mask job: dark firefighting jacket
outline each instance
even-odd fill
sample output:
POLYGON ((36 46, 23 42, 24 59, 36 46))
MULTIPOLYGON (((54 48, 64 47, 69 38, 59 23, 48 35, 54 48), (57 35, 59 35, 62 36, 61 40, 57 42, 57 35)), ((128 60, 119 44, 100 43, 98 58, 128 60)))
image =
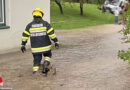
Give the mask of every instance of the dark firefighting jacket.
POLYGON ((51 27, 49 23, 45 21, 41 18, 34 18, 34 20, 26 26, 26 28, 23 33, 22 36, 22 45, 26 45, 27 41, 29 38, 30 36, 30 40, 32 53, 39 53, 51 50, 51 45, 52 47, 51 42, 52 39, 55 43, 59 41, 58 40, 55 33, 54 34, 54 29, 51 27))

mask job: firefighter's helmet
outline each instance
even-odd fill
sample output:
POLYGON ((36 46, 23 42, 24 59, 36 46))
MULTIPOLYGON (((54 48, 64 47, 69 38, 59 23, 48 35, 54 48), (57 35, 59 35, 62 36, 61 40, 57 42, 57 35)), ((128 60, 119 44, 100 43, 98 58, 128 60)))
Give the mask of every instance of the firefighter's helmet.
POLYGON ((44 13, 42 9, 38 8, 37 8, 35 9, 34 9, 32 14, 34 15, 32 16, 38 16, 43 17, 44 13))

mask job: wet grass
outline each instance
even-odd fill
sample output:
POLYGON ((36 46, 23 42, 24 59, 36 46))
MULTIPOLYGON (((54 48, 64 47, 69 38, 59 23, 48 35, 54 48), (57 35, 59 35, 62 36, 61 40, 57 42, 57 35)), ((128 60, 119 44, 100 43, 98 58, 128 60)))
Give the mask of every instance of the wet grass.
POLYGON ((51 2, 51 25, 56 29, 69 29, 82 28, 86 27, 99 25, 106 24, 114 23, 114 15, 113 15, 109 13, 105 13, 105 14, 101 11, 97 9, 97 5, 89 4, 84 4, 84 15, 82 16, 81 17, 80 12, 79 3, 75 3, 69 4, 71 3, 66 3, 63 5, 63 9, 64 13, 63 15, 60 14, 59 7, 54 3, 56 2, 51 2))

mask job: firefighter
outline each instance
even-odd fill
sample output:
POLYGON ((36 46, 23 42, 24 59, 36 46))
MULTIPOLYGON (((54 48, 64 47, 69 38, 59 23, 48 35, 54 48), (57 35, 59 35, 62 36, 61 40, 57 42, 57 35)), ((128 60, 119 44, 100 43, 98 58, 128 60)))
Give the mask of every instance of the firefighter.
POLYGON ((44 13, 42 9, 38 8, 35 9, 34 9, 32 14, 33 16, 33 21, 27 25, 25 30, 24 31, 22 35, 21 51, 24 53, 26 51, 26 47, 25 47, 27 42, 30 36, 30 39, 31 47, 33 58, 34 58, 33 65, 33 73, 37 72, 39 69, 40 64, 42 59, 42 55, 43 55, 45 60, 44 60, 42 73, 46 75, 49 70, 48 66, 49 66, 51 62, 50 62, 52 54, 51 51, 52 44, 51 46, 51 40, 55 43, 55 47, 58 48, 59 48, 59 43, 55 33, 54 34, 54 30, 46 20, 45 22, 42 18, 44 15, 44 13))

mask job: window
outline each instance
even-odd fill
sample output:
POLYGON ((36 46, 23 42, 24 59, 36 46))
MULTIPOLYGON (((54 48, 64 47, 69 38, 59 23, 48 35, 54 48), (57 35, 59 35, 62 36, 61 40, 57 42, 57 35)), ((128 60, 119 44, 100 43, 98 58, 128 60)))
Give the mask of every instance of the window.
POLYGON ((5 20, 4 16, 5 16, 4 3, 5 5, 4 0, 0 0, 0 24, 1 26, 5 24, 5 20))
POLYGON ((6 17, 5 13, 6 15, 5 10, 5 0, 0 0, 0 29, 2 29, 6 28, 5 29, 10 27, 8 26, 6 26, 6 17))

